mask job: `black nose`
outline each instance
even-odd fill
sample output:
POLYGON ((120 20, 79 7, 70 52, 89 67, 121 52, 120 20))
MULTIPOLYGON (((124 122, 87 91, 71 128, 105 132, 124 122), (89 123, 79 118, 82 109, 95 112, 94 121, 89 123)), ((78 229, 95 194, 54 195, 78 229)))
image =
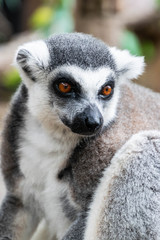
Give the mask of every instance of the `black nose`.
POLYGON ((101 126, 102 122, 102 118, 98 115, 93 113, 94 114, 89 114, 85 116, 83 117, 85 117, 84 121, 85 121, 86 128, 90 131, 92 132, 99 128, 101 126))
POLYGON ((91 135, 95 133, 101 128, 103 123, 103 119, 101 114, 97 107, 95 106, 89 106, 81 113, 76 116, 72 124, 71 129, 73 132, 85 135, 91 135))

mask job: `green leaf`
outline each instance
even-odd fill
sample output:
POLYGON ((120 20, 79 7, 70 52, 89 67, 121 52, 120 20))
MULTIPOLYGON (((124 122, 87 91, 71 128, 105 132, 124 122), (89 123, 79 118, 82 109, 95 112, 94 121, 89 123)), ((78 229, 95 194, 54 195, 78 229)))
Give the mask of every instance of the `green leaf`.
POLYGON ((156 53, 155 47, 152 41, 148 40, 146 40, 142 42, 142 51, 143 55, 147 58, 145 59, 148 60, 154 59, 153 58, 155 55, 155 51, 156 53))
POLYGON ((160 8, 160 0, 156 0, 157 7, 160 8))
POLYGON ((61 0, 62 7, 65 9, 71 9, 75 1, 76 0, 61 0))
POLYGON ((142 55, 142 49, 141 44, 138 38, 135 33, 134 33, 130 31, 126 30, 126 32, 125 30, 122 36, 120 44, 121 44, 121 48, 123 49, 127 49, 132 53, 130 54, 137 55, 142 55))
POLYGON ((43 6, 36 9, 36 10, 31 17, 29 21, 30 26, 34 29, 44 28, 45 27, 49 25, 51 21, 52 17, 54 14, 53 9, 51 7, 45 6, 43 6))
POLYGON ((5 73, 4 74, 2 78, 2 85, 6 88, 10 90, 15 90, 20 83, 21 81, 21 79, 18 72, 15 68, 11 68, 10 70, 5 73))

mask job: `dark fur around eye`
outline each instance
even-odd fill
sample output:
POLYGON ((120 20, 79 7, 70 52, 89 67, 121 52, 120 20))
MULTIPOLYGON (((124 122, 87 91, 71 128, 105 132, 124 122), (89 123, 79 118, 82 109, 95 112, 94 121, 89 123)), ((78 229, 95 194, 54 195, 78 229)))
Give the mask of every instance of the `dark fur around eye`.
POLYGON ((76 82, 72 76, 66 73, 59 73, 59 75, 58 73, 52 82, 51 85, 51 89, 54 90, 54 91, 59 97, 64 98, 75 98, 79 96, 81 92, 81 88, 79 84, 76 82), (71 87, 71 91, 68 93, 64 93, 59 90, 59 84, 61 83, 68 83, 71 87))

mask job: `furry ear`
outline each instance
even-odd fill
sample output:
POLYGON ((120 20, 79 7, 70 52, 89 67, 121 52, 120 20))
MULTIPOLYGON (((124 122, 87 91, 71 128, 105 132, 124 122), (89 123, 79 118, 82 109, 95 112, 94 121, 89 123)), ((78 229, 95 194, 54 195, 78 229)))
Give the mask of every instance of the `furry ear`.
POLYGON ((119 76, 128 79, 134 79, 138 78, 138 76, 142 74, 144 70, 145 65, 144 61, 144 57, 137 57, 132 55, 126 50, 121 50, 114 48, 116 47, 112 47, 111 46, 110 51, 114 59, 117 66, 117 69, 119 76))
POLYGON ((15 57, 15 64, 18 68, 20 73, 21 74, 23 79, 26 77, 32 80, 33 81, 37 81, 42 75, 42 73, 48 65, 49 61, 49 52, 47 46, 44 41, 40 40, 38 41, 36 41, 25 44, 19 47, 15 57))

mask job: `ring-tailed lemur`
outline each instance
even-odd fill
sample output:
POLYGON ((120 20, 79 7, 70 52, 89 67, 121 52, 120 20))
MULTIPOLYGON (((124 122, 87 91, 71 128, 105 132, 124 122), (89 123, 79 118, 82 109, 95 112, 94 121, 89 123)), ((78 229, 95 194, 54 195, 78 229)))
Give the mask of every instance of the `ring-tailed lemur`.
POLYGON ((42 218, 46 220, 50 239, 56 236, 59 240, 63 238, 72 223, 83 216, 86 212, 103 171, 109 164, 115 153, 133 134, 141 130, 160 129, 160 95, 130 82, 129 80, 137 77, 143 72, 144 64, 143 58, 131 56, 127 51, 122 51, 110 47, 93 37, 85 34, 74 33, 70 34, 57 34, 44 41, 31 42, 20 47, 16 55, 16 63, 23 81, 13 98, 3 134, 2 153, 2 169, 8 192, 1 207, 0 216, 0 240, 5 239, 16 240, 29 239, 35 229, 42 218))

